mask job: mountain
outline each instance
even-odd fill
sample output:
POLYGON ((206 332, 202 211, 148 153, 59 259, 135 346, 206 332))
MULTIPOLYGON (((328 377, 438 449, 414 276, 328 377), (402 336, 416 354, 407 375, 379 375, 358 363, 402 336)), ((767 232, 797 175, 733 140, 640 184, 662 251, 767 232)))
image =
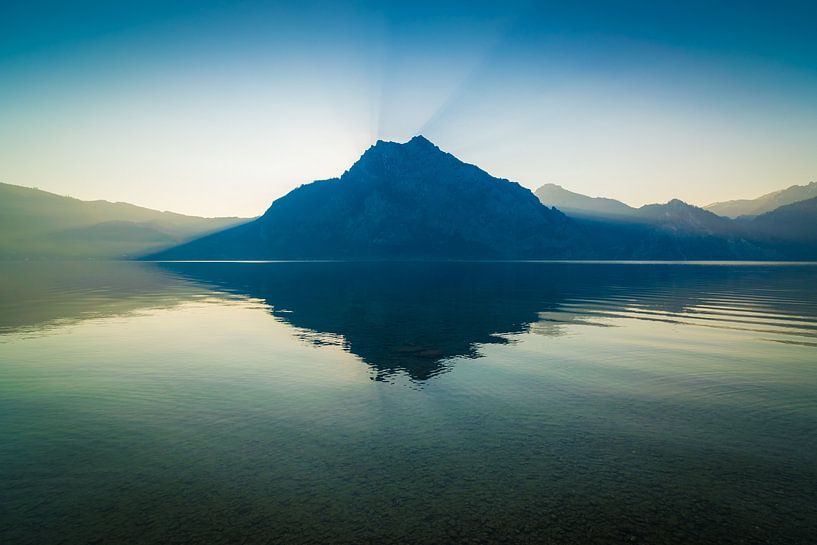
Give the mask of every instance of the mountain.
POLYGON ((591 197, 570 191, 556 184, 548 183, 538 188, 534 193, 544 205, 557 208, 568 215, 575 216, 629 216, 635 213, 636 209, 631 207, 620 201, 613 199, 601 197, 591 197))
POLYGON ((239 218, 205 218, 152 210, 125 203, 114 203, 106 201, 84 201, 35 189, 0 183, 0 259, 24 259, 65 258, 76 259, 95 258, 99 259, 130 257, 177 244, 205 234, 247 221, 239 218))
POLYGON ((533 193, 516 183, 491 176, 474 165, 466 164, 419 135, 404 144, 380 141, 366 151, 341 177, 303 185, 273 203, 261 218, 143 257, 156 260, 347 259, 357 260, 488 259, 592 259, 701 260, 804 259, 803 255, 817 256, 817 251, 802 242, 781 240, 761 225, 732 220, 678 200, 633 208, 612 199, 590 198, 550 184, 533 193), (565 207, 566 214, 549 204, 565 207))
POLYGON ((597 220, 614 223, 628 223, 641 224, 673 232, 696 233, 700 235, 720 235, 733 234, 737 231, 731 221, 699 207, 694 206, 677 199, 661 204, 649 204, 638 208, 632 207, 618 200, 601 197, 591 197, 567 190, 557 184, 545 184, 536 190, 535 194, 544 205, 553 207, 578 220, 597 220))
POLYGON ((738 218, 737 223, 741 225, 756 238, 769 247, 774 247, 783 255, 790 259, 812 260, 817 256, 817 197, 783 206, 755 217, 744 217, 738 218))
POLYGON ((769 193, 755 199, 749 199, 735 200, 715 203, 705 206, 704 208, 719 215, 732 218, 736 218, 740 216, 754 216, 769 212, 779 207, 817 197, 817 182, 812 182, 807 185, 794 185, 789 188, 769 193))
POLYGON ((817 259, 817 197, 781 207, 755 217, 728 218, 678 200, 634 208, 613 199, 591 198, 549 183, 533 193, 514 182, 494 177, 442 150, 420 135, 405 143, 377 141, 341 177, 304 184, 273 203, 262 217, 250 221, 237 218, 202 218, 152 210, 124 203, 79 200, 29 188, 0 183, 0 259, 101 259, 138 257, 158 260, 349 259, 353 260, 500 259, 641 259, 646 260, 817 259))
POLYGON ((688 232, 711 235, 721 235, 732 234, 736 232, 734 224, 728 219, 696 206, 684 202, 678 199, 673 199, 665 204, 649 204, 634 210, 633 218, 638 221, 648 223, 671 231, 688 232))
POLYGON ((592 257, 602 259, 639 259, 694 260, 729 259, 776 259, 782 257, 770 247, 768 239, 758 241, 745 226, 737 225, 734 221, 677 199, 661 204, 651 204, 635 208, 613 199, 587 196, 567 190, 555 184, 546 184, 534 192, 543 204, 554 206, 565 213, 588 234, 594 242, 592 257))
POLYGON ((635 209, 613 199, 590 197, 569 191, 555 184, 547 184, 537 189, 536 194, 544 204, 553 205, 571 217, 591 235, 596 244, 594 252, 597 257, 617 256, 624 259, 812 259, 817 258, 817 196, 807 200, 799 200, 811 193, 817 193, 817 183, 813 182, 806 186, 796 186, 769 194, 754 201, 733 201, 729 203, 751 203, 755 212, 759 206, 773 206, 772 210, 756 216, 744 215, 734 219, 716 214, 712 208, 718 205, 701 208, 676 199, 663 204, 649 204, 635 209), (775 202, 800 201, 774 208, 775 202))
POLYGON ((153 259, 492 259, 577 257, 586 253, 587 240, 584 232, 559 211, 543 206, 529 190, 514 182, 497 178, 443 151, 422 136, 418 136, 405 143, 379 141, 367 150, 353 166, 340 177, 303 185, 273 203, 263 216, 254 221, 148 256, 153 259))
POLYGON ((544 205, 555 207, 569 216, 577 218, 596 219, 602 218, 615 221, 640 223, 657 226, 673 231, 695 231, 704 234, 712 234, 734 231, 728 220, 711 212, 676 199, 663 204, 651 204, 636 208, 614 199, 599 197, 591 197, 570 191, 556 184, 546 184, 536 189, 535 194, 544 205))
POLYGON ((731 220, 675 199, 667 203, 647 205, 634 210, 631 216, 614 218, 602 216, 578 216, 573 220, 591 234, 594 241, 594 257, 600 259, 676 260, 726 260, 781 259, 785 258, 768 245, 757 240, 731 220))

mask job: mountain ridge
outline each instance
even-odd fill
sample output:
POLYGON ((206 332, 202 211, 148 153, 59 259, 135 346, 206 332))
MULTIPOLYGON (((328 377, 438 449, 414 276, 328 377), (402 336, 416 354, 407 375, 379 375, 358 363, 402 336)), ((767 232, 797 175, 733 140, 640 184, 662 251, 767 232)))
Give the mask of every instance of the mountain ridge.
POLYGON ((742 216, 756 216, 786 205, 817 197, 817 180, 804 185, 793 185, 786 188, 768 193, 754 199, 740 199, 718 202, 702 207, 724 217, 735 218, 742 216))
POLYGON ((734 234, 735 230, 730 221, 702 208, 675 198, 665 203, 651 203, 636 208, 617 200, 603 197, 591 197, 568 190, 556 184, 546 184, 536 189, 535 194, 544 205, 555 207, 570 216, 579 219, 602 219, 612 222, 644 224, 673 231, 697 232, 711 234, 734 234))
POLYGON ((604 197, 592 197, 571 191, 558 184, 548 183, 536 189, 534 193, 544 205, 555 207, 567 214, 580 215, 590 214, 594 215, 625 216, 632 214, 636 209, 618 200, 604 197))
POLYGON ((447 153, 420 135, 403 143, 380 141, 369 147, 340 177, 304 184, 275 201, 259 219, 143 257, 158 260, 187 260, 324 259, 375 260, 613 259, 716 260, 789 259, 817 253, 807 245, 785 244, 754 223, 738 222, 674 198, 666 203, 633 208, 612 199, 586 197, 550 183, 543 187, 552 195, 563 197, 562 201, 542 203, 542 191, 537 195, 515 182, 496 177, 447 153))
POLYGON ((516 182, 494 176, 444 151, 421 135, 402 143, 377 140, 341 176, 302 184, 274 202, 260 217, 248 221, 237 218, 202 218, 107 201, 85 201, 29 188, 0 183, 0 259, 81 258, 180 260, 328 259, 361 260, 673 259, 812 259, 816 257, 817 209, 810 204, 788 205, 755 217, 727 218, 677 199, 635 208, 613 199, 582 195, 548 183, 533 192, 516 182))
POLYGON ((0 259, 46 259, 127 258, 172 245, 245 221, 243 218, 206 218, 150 209, 127 203, 101 200, 87 201, 32 188, 0 182, 0 259))

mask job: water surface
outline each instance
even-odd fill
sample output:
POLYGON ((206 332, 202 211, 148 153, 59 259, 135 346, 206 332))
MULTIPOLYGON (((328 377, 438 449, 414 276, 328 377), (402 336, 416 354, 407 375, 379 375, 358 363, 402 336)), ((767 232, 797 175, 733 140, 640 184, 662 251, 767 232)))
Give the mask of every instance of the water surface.
POLYGON ((680 543, 813 543, 817 524, 817 266, 780 264, 377 263, 0 263, 0 542, 5 543, 680 543))

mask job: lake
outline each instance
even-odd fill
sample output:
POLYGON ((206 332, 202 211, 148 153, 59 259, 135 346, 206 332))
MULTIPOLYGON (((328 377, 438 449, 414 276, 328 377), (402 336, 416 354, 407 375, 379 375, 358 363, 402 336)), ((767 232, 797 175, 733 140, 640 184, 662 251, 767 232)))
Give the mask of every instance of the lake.
POLYGON ((222 263, 0 263, 0 542, 5 544, 168 543, 389 544, 486 543, 805 544, 817 541, 817 265, 803 264, 553 263, 222 263))

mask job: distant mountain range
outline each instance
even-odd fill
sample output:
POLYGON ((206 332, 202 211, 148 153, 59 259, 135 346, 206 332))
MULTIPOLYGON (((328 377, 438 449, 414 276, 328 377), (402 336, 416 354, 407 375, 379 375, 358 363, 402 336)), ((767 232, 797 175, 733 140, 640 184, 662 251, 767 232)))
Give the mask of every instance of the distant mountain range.
MULTIPOLYGON (((597 242, 603 242, 593 250, 598 255, 612 254, 626 259, 817 259, 817 197, 787 205, 759 215, 742 215, 735 220, 675 199, 663 204, 651 204, 636 208, 613 199, 587 196, 567 190, 555 184, 547 184, 537 189, 535 193, 543 204, 563 211, 578 223, 595 232, 597 242)), ((811 188, 817 186, 813 183, 769 194, 792 198, 796 195, 808 195, 811 188)))
POLYGON ((702 235, 734 235, 740 230, 730 219, 722 217, 704 209, 686 203, 676 198, 664 204, 649 204, 638 208, 632 207, 620 201, 601 197, 590 197, 567 190, 555 184, 547 184, 535 190, 535 194, 544 205, 557 208, 577 220, 603 220, 613 223, 625 223, 663 228, 668 231, 682 233, 696 233, 702 235))
POLYGON ((817 197, 783 206, 755 217, 743 216, 735 220, 739 225, 768 247, 774 248, 788 259, 817 260, 817 197))
POLYGON ((686 204, 679 200, 675 199, 665 204, 651 204, 636 208, 614 199, 601 197, 591 197, 570 191, 559 185, 548 183, 538 188, 534 193, 544 205, 557 208, 569 216, 598 218, 603 217, 622 220, 626 219, 649 222, 662 216, 675 215, 670 209, 674 209, 676 213, 685 207, 687 211, 687 219, 692 220, 691 226, 698 221, 702 221, 711 226, 713 222, 719 221, 721 226, 729 224, 720 220, 714 220, 715 215, 734 220, 742 216, 744 220, 769 212, 786 205, 817 198, 817 181, 802 186, 797 185, 761 196, 756 199, 737 200, 711 204, 701 208, 686 204))
MULTIPOLYGON (((156 260, 347 259, 352 260, 587 259, 700 260, 817 259, 817 196, 797 201, 755 215, 741 214, 736 220, 677 200, 634 208, 614 199, 585 196, 549 183, 532 192, 516 183, 496 177, 443 151, 420 135, 405 143, 377 141, 341 177, 304 184, 274 202, 262 216, 251 221, 238 218, 199 218, 103 201, 85 202, 32 189, 0 184, 0 258, 140 258, 156 260)), ((766 195, 745 210, 755 210, 811 193, 817 186, 815 182, 766 195)))
POLYGON ((732 224, 729 220, 704 209, 688 204, 678 199, 674 199, 664 204, 649 204, 638 208, 632 207, 618 200, 601 197, 591 197, 569 191, 558 185, 547 184, 535 190, 535 194, 544 205, 557 208, 572 217, 579 219, 607 219, 611 221, 660 226, 673 231, 695 232, 712 234, 732 231, 732 224))
POLYGON ((794 185, 789 188, 769 193, 755 199, 735 200, 715 203, 705 206, 704 208, 719 215, 731 218, 736 218, 742 216, 754 216, 769 212, 783 206, 817 197, 817 182, 812 182, 804 186, 794 185))
POLYGON ((0 259, 97 259, 130 258, 170 246, 247 221, 240 218, 204 218, 148 209, 125 203, 114 203, 106 201, 84 201, 35 189, 0 183, 0 259))

